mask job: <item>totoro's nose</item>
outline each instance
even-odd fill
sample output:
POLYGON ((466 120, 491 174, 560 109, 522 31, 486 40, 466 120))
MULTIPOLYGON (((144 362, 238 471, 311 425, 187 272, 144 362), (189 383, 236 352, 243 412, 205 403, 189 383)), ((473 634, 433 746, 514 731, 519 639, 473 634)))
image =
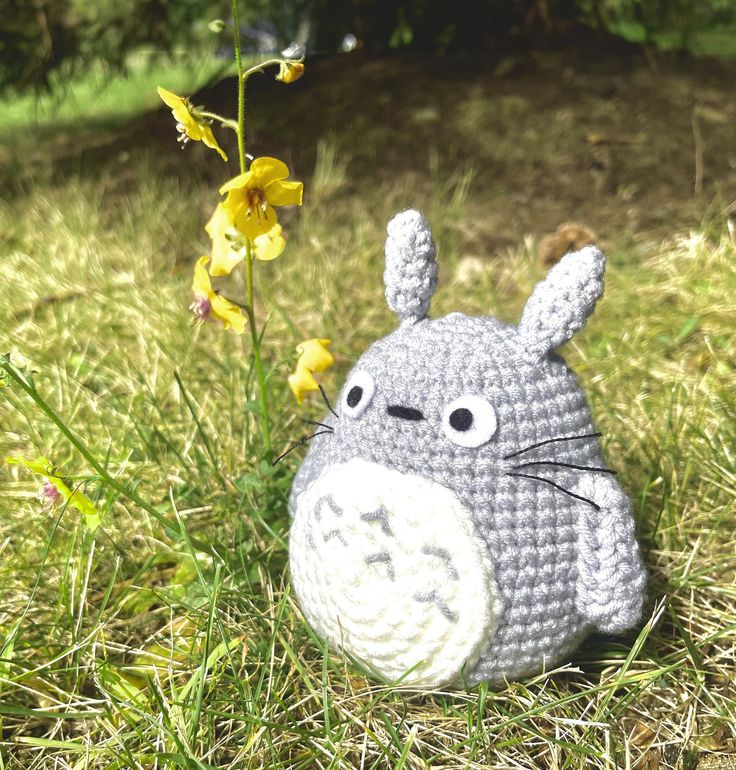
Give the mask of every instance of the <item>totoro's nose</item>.
POLYGON ((391 416, 413 421, 420 421, 424 419, 423 413, 417 409, 400 405, 389 405, 387 408, 387 413, 391 416))

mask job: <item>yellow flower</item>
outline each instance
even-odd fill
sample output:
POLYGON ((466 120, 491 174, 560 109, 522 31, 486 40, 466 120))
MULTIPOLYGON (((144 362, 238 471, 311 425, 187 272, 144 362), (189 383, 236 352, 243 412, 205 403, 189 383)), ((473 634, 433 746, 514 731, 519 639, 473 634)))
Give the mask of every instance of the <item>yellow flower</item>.
POLYGON ((198 114, 189 99, 181 97, 166 89, 159 86, 157 92, 166 105, 170 107, 173 115, 177 122, 177 129, 180 134, 178 140, 184 147, 190 140, 201 141, 207 146, 217 151, 224 161, 227 161, 227 155, 220 147, 213 133, 209 122, 198 114))
POLYGON ((295 371, 288 379, 288 383, 298 403, 302 403, 307 392, 319 390, 319 386, 313 375, 314 372, 327 371, 334 363, 334 358, 327 348, 331 344, 331 340, 314 338, 303 342, 295 348, 300 355, 295 371))
POLYGON ((297 366, 302 366, 314 372, 320 372, 325 371, 331 367, 334 363, 334 357, 327 348, 331 343, 331 339, 313 338, 304 341, 296 347, 297 352, 300 356, 297 366))
POLYGON ((282 234, 282 229, 280 225, 276 224, 270 231, 262 235, 257 236, 253 242, 253 253, 256 259, 263 261, 269 261, 278 257, 283 251, 286 245, 286 241, 282 234))
POLYGON ((276 77, 276 79, 287 84, 293 83, 303 75, 304 69, 304 64, 300 62, 295 62, 281 61, 280 64, 279 73, 276 77))
POLYGON ((40 457, 34 461, 29 461, 22 457, 6 457, 6 463, 22 465, 34 473, 45 478, 45 482, 38 495, 39 499, 47 506, 58 505, 64 503, 69 507, 77 508, 84 516, 85 524, 92 532, 100 526, 101 520, 95 504, 85 495, 77 491, 72 491, 62 478, 55 473, 55 469, 46 457, 40 457))
POLYGON ((307 392, 318 390, 319 387, 312 373, 307 368, 297 366, 296 369, 288 378, 288 383, 290 388, 296 399, 298 404, 302 403, 307 392))
MULTIPOLYGON (((246 245, 243 234, 235 227, 222 203, 218 205, 205 228, 212 241, 212 263, 209 271, 211 276, 221 276, 228 275, 246 256, 246 245)), ((278 257, 284 250, 286 243, 281 226, 276 224, 267 232, 254 238, 253 242, 253 256, 262 261, 269 261, 278 257)))
POLYGON ((242 234, 236 229, 232 220, 221 202, 216 208, 205 228, 212 241, 212 262, 209 275, 216 276, 228 275, 245 257, 246 251, 242 234))
POLYGON ((206 270, 206 266, 210 260, 210 256, 203 256, 196 262, 192 287, 195 297, 190 307, 196 321, 202 323, 212 315, 221 321, 225 329, 231 328, 238 334, 243 334, 245 330, 246 318, 239 307, 221 296, 212 289, 210 277, 206 270))
POLYGON ((288 181, 289 169, 283 162, 268 156, 254 159, 248 171, 232 179, 220 188, 220 194, 228 194, 222 205, 236 226, 246 238, 252 240, 271 231, 278 222, 273 206, 302 205, 303 186, 302 182, 288 181))

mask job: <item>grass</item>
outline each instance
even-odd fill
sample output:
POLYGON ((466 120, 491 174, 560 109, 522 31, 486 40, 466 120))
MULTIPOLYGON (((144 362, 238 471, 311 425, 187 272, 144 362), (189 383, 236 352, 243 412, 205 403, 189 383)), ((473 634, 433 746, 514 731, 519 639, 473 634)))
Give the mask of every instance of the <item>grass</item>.
MULTIPOLYGON (((736 398, 733 391, 736 246, 726 226, 727 205, 714 205, 693 230, 674 231, 665 239, 641 233, 610 236, 607 293, 586 330, 564 351, 590 396, 609 460, 630 492, 651 578, 646 623, 626 638, 592 637, 562 670, 494 690, 425 694, 372 683, 338 654, 328 653, 300 616, 286 579, 287 495, 297 456, 271 471, 258 463, 253 382, 246 342, 213 326, 192 330, 187 312, 192 261, 207 247, 201 228, 212 205, 215 186, 196 175, 183 181, 166 174, 155 153, 139 152, 126 167, 125 183, 75 174, 61 180, 42 177, 0 206, 0 328, 8 333, 2 347, 18 349, 32 364, 36 387, 111 474, 131 485, 170 522, 165 530, 137 505, 93 481, 85 487, 104 513, 102 528, 91 536, 74 510, 43 513, 34 499, 37 482, 18 469, 0 468, 0 768, 508 768, 718 768, 736 753, 736 590, 733 528, 736 521, 736 398)), ((301 434, 300 417, 321 415, 318 403, 297 410, 285 386, 296 342, 306 336, 331 335, 340 361, 325 383, 334 394, 359 351, 395 325, 381 295, 383 225, 394 210, 419 201, 441 243, 441 279, 434 315, 459 309, 515 319, 543 267, 537 262, 534 238, 497 250, 492 260, 475 254, 479 211, 473 166, 447 176, 419 159, 413 174, 354 178, 349 137, 333 132, 322 137, 314 168, 298 169, 308 182, 304 208, 285 225, 291 243, 281 259, 258 265, 261 323, 268 319, 267 348, 277 448, 301 434)), ((71 475, 93 472, 18 387, 0 390, 0 455, 44 453, 71 475)), ((479 110, 480 93, 468 103, 479 110)))
POLYGON ((60 78, 51 85, 50 89, 39 94, 32 92, 11 98, 6 100, 0 125, 0 138, 9 142, 16 142, 29 132, 46 137, 84 125, 98 129, 122 125, 132 117, 157 105, 156 85, 165 84, 173 91, 188 89, 194 91, 229 69, 228 63, 203 52, 199 56, 193 52, 180 56, 173 62, 152 64, 142 52, 128 60, 125 75, 109 71, 100 64, 91 64, 85 73, 74 79, 60 78))
MULTIPOLYGON (((168 64, 153 62, 143 52, 130 57, 124 74, 112 71, 99 64, 90 64, 86 71, 74 79, 58 77, 47 92, 6 95, 0 120, 0 167, 4 181, 17 179, 30 172, 47 178, 53 171, 55 158, 84 153, 108 145, 122 129, 142 113, 159 107, 161 103, 156 91, 156 85, 163 85, 176 92, 193 93, 232 69, 231 64, 206 53, 183 53, 168 64)), ((119 158, 129 155, 125 147, 114 149, 119 158)))

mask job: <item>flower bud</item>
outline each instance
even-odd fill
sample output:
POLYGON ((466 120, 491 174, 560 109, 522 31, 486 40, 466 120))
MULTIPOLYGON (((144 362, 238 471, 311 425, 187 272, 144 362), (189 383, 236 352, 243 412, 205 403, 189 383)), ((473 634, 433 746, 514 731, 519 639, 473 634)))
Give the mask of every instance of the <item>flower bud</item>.
POLYGON ((41 502, 48 506, 58 505, 64 500, 63 496, 57 486, 51 482, 47 480, 39 491, 38 498, 41 502))
POLYGON ((304 71, 304 65, 300 62, 293 62, 281 61, 279 73, 275 78, 287 84, 293 83, 301 77, 304 71))

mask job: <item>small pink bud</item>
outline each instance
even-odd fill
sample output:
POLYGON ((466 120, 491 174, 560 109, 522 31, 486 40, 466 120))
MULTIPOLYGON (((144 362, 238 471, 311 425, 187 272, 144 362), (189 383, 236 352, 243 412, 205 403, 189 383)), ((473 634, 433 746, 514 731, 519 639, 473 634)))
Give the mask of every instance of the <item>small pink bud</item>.
POLYGON ((193 314, 196 322, 203 323, 209 317, 211 310, 211 303, 208 298, 200 296, 196 296, 189 308, 193 314))
POLYGON ((51 506, 59 504, 63 499, 63 497, 56 485, 48 481, 46 481, 38 494, 38 499, 46 505, 51 506))

